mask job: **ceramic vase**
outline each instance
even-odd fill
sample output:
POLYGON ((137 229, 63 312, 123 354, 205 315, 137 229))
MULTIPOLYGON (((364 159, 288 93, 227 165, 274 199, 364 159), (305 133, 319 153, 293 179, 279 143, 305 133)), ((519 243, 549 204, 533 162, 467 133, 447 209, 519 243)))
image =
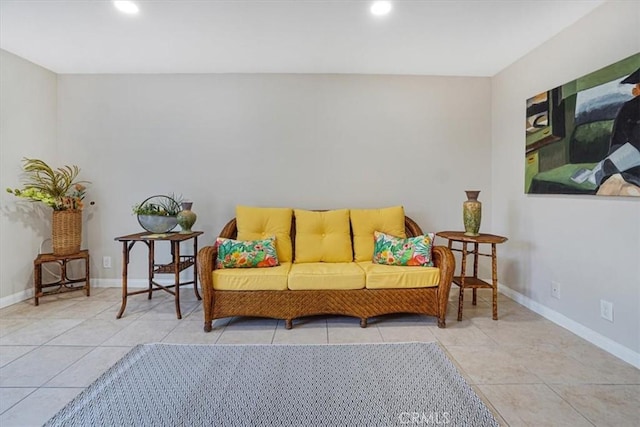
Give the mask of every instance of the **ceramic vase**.
POLYGON ((192 232, 191 228, 196 223, 197 216, 191 209, 193 202, 184 202, 181 204, 182 210, 177 215, 177 221, 181 228, 180 234, 188 234, 192 232))
POLYGON ((465 191, 468 199, 463 204, 463 217, 465 232, 465 236, 478 236, 481 222, 481 214, 482 206, 481 202, 477 200, 480 191, 465 191))

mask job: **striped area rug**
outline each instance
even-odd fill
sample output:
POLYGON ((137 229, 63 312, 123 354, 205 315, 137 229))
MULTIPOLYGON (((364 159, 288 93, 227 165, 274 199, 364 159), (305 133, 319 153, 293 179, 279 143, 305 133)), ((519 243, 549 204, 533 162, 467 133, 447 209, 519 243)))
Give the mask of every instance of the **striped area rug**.
POLYGON ((498 426, 497 421, 436 343, 416 343, 320 345, 191 345, 153 344, 139 345, 134 348, 51 419, 46 426, 338 426, 400 426, 405 425, 498 426))

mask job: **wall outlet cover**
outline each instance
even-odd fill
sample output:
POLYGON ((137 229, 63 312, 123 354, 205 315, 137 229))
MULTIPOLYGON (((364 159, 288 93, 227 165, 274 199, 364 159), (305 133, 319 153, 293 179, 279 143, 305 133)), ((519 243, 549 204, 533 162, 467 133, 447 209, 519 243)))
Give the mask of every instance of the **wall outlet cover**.
POLYGON ((613 322, 613 303, 605 300, 600 300, 600 311, 601 317, 608 321, 613 322))
POLYGON ((560 283, 555 281, 552 281, 551 284, 551 296, 555 298, 560 299, 560 283))

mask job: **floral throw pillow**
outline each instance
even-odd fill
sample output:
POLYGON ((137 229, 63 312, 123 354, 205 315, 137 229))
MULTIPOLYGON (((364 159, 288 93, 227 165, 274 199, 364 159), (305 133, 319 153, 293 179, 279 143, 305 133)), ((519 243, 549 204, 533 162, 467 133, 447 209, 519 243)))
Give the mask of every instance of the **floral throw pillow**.
POLYGON ((217 251, 216 269, 231 268, 240 268, 273 267, 279 265, 275 244, 275 236, 261 240, 247 241, 242 241, 218 237, 216 240, 217 251))
POLYGON ((373 263, 379 264, 403 266, 422 266, 433 267, 432 252, 434 233, 429 233, 419 236, 407 238, 401 238, 376 231, 374 233, 374 244, 373 263))

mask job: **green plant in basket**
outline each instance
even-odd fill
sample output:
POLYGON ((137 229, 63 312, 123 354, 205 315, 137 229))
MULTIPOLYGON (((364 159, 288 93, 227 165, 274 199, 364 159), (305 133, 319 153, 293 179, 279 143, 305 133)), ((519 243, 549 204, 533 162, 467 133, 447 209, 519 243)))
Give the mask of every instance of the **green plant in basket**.
POLYGON ((181 196, 177 197, 173 194, 168 196, 164 195, 160 195, 149 197, 141 203, 133 206, 133 213, 137 215, 139 224, 146 230, 153 233, 165 233, 172 230, 178 223, 177 217, 178 213, 182 210, 181 205, 181 196))
POLYGON ((133 206, 132 210, 134 214, 139 215, 164 216, 175 216, 182 210, 181 205, 181 196, 175 196, 173 193, 167 196, 161 195, 149 197, 141 203, 133 206))

